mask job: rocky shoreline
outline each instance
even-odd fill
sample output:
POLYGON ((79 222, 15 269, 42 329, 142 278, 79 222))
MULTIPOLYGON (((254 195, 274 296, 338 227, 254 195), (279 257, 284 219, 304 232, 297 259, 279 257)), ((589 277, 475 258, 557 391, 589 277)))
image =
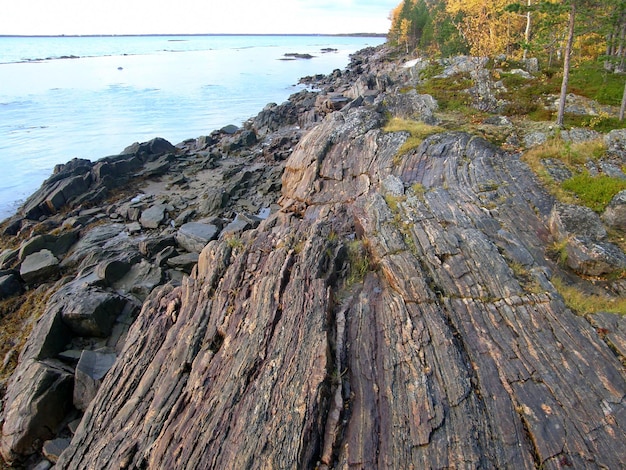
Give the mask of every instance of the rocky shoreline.
MULTIPOLYGON (((158 138, 95 162, 76 159, 55 168, 55 172, 2 228, 14 247, 0 253, 0 292, 4 298, 40 291, 47 300, 23 347, 18 340, 5 351, 3 370, 15 370, 2 385, 2 456, 10 464, 43 470, 53 468, 392 468, 462 466, 485 468, 617 468, 626 458, 626 375, 623 367, 626 324, 621 316, 606 314, 585 320, 567 308, 550 280, 562 268, 545 256, 552 239, 570 240, 569 270, 579 276, 608 275, 626 269, 626 254, 607 240, 606 229, 624 230, 624 204, 617 201, 603 220, 590 210, 556 203, 517 156, 467 133, 445 132, 432 136, 398 162, 397 153, 409 133, 380 131, 388 114, 437 124, 437 103, 431 96, 397 92, 415 81, 419 63, 403 69, 384 46, 356 53, 345 71, 303 79, 318 91, 300 91, 283 104, 270 104, 240 128, 232 126, 175 145, 158 138)), ((487 89, 476 91, 480 108, 494 105, 487 89)), ((613 153, 612 169, 626 162, 623 149, 613 153)), ((626 293, 623 279, 609 285, 618 296, 626 293)), ((616 149, 626 138, 619 132, 608 138, 616 149)))

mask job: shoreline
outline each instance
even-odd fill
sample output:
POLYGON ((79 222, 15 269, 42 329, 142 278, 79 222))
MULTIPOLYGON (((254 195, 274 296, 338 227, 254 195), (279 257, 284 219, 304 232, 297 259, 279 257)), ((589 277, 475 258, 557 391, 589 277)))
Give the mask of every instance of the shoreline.
MULTIPOLYGON (((141 142, 157 136, 165 138, 174 143, 207 133, 231 123, 239 126, 269 102, 281 102, 302 87, 294 87, 300 77, 317 73, 329 73, 335 68, 345 67, 349 60, 348 54, 375 40, 317 38, 304 34, 301 39, 233 39, 215 40, 189 37, 189 46, 165 46, 166 38, 156 39, 157 48, 151 38, 143 40, 103 39, 105 46, 88 46, 95 41, 75 39, 59 50, 59 54, 71 53, 78 46, 77 59, 53 61, 46 49, 38 56, 38 49, 33 46, 34 56, 42 59, 10 63, 3 71, 9 85, 20 70, 24 77, 15 87, 6 89, 10 106, 4 106, 2 135, 6 150, 1 151, 3 162, 10 165, 2 180, 2 194, 6 204, 1 219, 9 218, 52 172, 54 165, 65 163, 74 156, 93 160, 116 154, 133 142, 141 142), (251 66, 243 66, 239 69, 232 54, 218 49, 204 53, 194 50, 216 44, 261 44, 260 52, 238 52, 238 57, 276 58, 276 64, 284 64, 282 51, 308 52, 329 45, 340 48, 343 52, 318 58, 312 64, 282 65, 268 64, 264 76, 253 78, 251 66), (219 60, 229 55, 234 59, 227 61, 227 69, 234 72, 214 73, 208 68, 190 78, 171 78, 161 72, 161 62, 193 67, 202 66, 198 53, 219 60), (50 92, 42 85, 27 89, 20 84, 50 68, 53 81, 50 88, 60 91, 50 92), (75 88, 72 80, 55 79, 61 70, 69 70, 64 76, 73 77, 77 71, 87 70, 86 79, 75 88), (159 48, 195 49, 170 53, 137 54, 135 50, 159 48), (90 48, 98 50, 130 50, 129 54, 117 57, 116 53, 104 55, 90 52, 90 48), (67 109, 78 111, 68 113, 60 99, 60 95, 77 98, 68 104, 67 109), (144 64, 154 70, 149 81, 142 76, 144 64), (13 124, 10 120, 9 109, 22 110, 13 124), (28 168, 25 162, 37 157, 37 166, 28 168), (21 98, 30 89, 34 97, 27 100, 21 98), (101 87, 96 77, 109 77, 101 87), (153 96, 159 100, 159 105, 150 105, 153 96), (97 134, 109 137, 98 143, 97 134), (124 124, 116 133, 115 122, 124 124), (263 47, 268 44, 279 44, 278 48, 263 47), (19 184, 16 191, 8 190, 15 183, 19 184), (82 119, 88 127, 79 127, 82 119), (128 91, 137 89, 132 98, 128 91), (29 64, 46 64, 38 68, 29 64), (171 116, 181 115, 178 121, 171 116), (43 165, 50 169, 42 172, 43 165), (225 81, 224 76, 233 77, 225 81), (80 131, 72 132, 72 127, 80 131)), ((14 41, 18 48, 21 38, 14 41)), ((64 43, 59 39, 51 43, 64 43)), ((27 43, 37 44, 38 39, 27 43)))

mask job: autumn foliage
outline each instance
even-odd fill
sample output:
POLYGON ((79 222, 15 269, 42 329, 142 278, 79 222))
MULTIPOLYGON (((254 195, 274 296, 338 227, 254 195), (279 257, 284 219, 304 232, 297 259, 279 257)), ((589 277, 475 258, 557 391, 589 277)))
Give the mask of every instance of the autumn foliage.
POLYGON ((479 56, 495 57, 501 54, 514 58, 523 58, 529 53, 553 65, 562 60, 568 36, 568 15, 573 4, 577 12, 573 59, 602 59, 612 67, 623 71, 626 54, 626 0, 404 0, 390 13, 392 24, 389 33, 389 40, 405 47, 407 52, 416 51, 422 55, 443 56, 467 53, 479 56))

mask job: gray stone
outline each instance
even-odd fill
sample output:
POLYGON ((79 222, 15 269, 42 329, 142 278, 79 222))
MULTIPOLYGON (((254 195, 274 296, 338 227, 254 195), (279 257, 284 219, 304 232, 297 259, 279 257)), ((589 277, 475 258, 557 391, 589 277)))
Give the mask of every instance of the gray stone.
POLYGON ((543 144, 547 141, 548 137, 547 133, 541 132, 532 132, 524 136, 523 141, 526 148, 532 148, 543 144))
POLYGON ((131 234, 135 234, 141 232, 142 228, 141 224, 138 222, 133 222, 126 225, 126 230, 131 234))
POLYGON ((96 268, 96 275, 110 285, 120 279, 129 271, 131 266, 129 262, 125 260, 114 259, 112 260, 106 260, 98 264, 96 268))
POLYGON ((0 269, 6 269, 13 265, 18 259, 19 250, 13 249, 4 249, 0 254, 0 269))
POLYGON ((615 195, 605 210, 602 216, 602 220, 608 225, 613 228, 616 228, 622 230, 626 230, 626 190, 624 190, 615 195))
POLYGON ((67 232, 62 236, 58 237, 50 234, 38 235, 31 238, 22 243, 20 247, 18 256, 20 261, 29 255, 45 249, 50 250, 55 256, 59 256, 67 252, 70 247, 78 238, 77 232, 71 231, 73 232, 67 232))
POLYGON ((163 271, 157 266, 155 266, 143 259, 140 263, 133 265, 127 274, 112 285, 118 291, 136 296, 139 300, 143 300, 151 293, 154 288, 163 282, 163 271))
POLYGON ((388 175, 382 182, 383 193, 389 194, 393 196, 399 197, 404 195, 404 183, 397 177, 393 175, 388 175))
POLYGON ((539 66, 538 59, 536 58, 529 58, 524 61, 525 69, 531 74, 539 72, 539 66))
POLYGON ((84 336, 107 337, 110 333, 116 318, 121 312, 126 304, 126 300, 122 297, 95 287, 87 287, 82 290, 77 292, 75 296, 68 298, 66 303, 63 307, 62 316, 63 320, 76 335, 84 336))
POLYGON ((561 131, 561 137, 564 141, 574 143, 580 143, 594 140, 598 139, 603 135, 598 132, 590 129, 578 128, 573 128, 569 130, 565 130, 561 131))
POLYGON ((21 294, 23 292, 23 288, 19 280, 17 275, 13 274, 9 274, 0 276, 0 299, 6 298, 21 294))
POLYGON ((195 253, 188 253, 173 257, 167 259, 167 265, 172 268, 177 269, 189 274, 193 268, 197 263, 199 258, 199 254, 194 252, 195 253))
POLYGON ((217 238, 219 231, 218 227, 212 224, 208 224, 197 222, 192 222, 182 225, 176 234, 176 240, 179 245, 189 252, 193 252, 200 253, 207 243, 217 238))
POLYGON ((407 93, 401 94, 395 94, 388 96, 385 103, 388 111, 396 117, 421 120, 429 124, 435 124, 439 121, 434 117, 434 112, 438 111, 438 106, 437 102, 431 95, 425 94, 418 94, 414 89, 407 93))
POLYGON ((139 243, 139 251, 145 256, 149 258, 153 257, 155 254, 160 252, 167 247, 175 246, 176 242, 175 237, 172 235, 165 236, 151 237, 144 240, 139 243))
POLYGON ((571 171, 566 164, 559 160, 553 159, 543 159, 542 163, 544 167, 549 174, 556 182, 560 183, 572 177, 573 175, 571 171))
POLYGON ((626 269, 626 255, 616 245, 606 242, 592 240, 586 237, 580 237, 576 236, 567 240, 566 250, 567 256, 566 264, 576 272, 582 275, 593 276, 600 276, 614 273, 618 273, 626 269))
POLYGON ((98 257, 98 254, 102 253, 104 245, 111 240, 115 239, 125 230, 124 224, 115 223, 97 226, 92 229, 76 243, 72 250, 64 260, 63 265, 71 265, 79 262, 88 256, 94 254, 98 257))
POLYGON ((21 363, 12 377, 7 389, 0 449, 3 458, 9 463, 15 461, 19 456, 30 455, 38 451, 43 441, 53 438, 71 405, 73 374, 61 363, 57 361, 42 361, 30 360, 21 363))
POLYGON ((528 72, 524 70, 520 69, 511 69, 510 72, 512 74, 517 75, 523 78, 527 79, 531 79, 533 78, 532 75, 528 72))
POLYGON ((155 256, 154 263, 158 266, 162 267, 167 261, 169 259, 178 255, 178 253, 174 246, 169 246, 165 248, 155 256))
POLYGON ((230 197, 228 193, 221 189, 215 189, 208 191, 204 194, 202 199, 199 204, 198 211, 203 215, 212 215, 224 207, 228 201, 230 197))
POLYGON ((258 227, 262 219, 258 216, 246 213, 240 213, 236 215, 235 219, 224 228, 221 233, 222 237, 239 233, 250 229, 254 229, 258 227))
POLYGON ((74 364, 78 362, 82 354, 82 350, 72 349, 70 350, 62 351, 62 352, 58 354, 58 358, 66 362, 73 363, 75 363, 74 364))
POLYGON ((161 204, 157 204, 142 212, 139 222, 143 227, 151 229, 156 229, 164 222, 166 213, 166 206, 161 204))
POLYGON ((175 222, 175 226, 180 226, 190 221, 196 214, 196 210, 194 209, 186 209, 178 215, 174 221, 175 222))
POLYGON ((549 223, 550 230, 552 234, 556 239, 561 240, 573 235, 589 238, 593 240, 604 240, 607 236, 607 232, 598 214, 586 207, 576 205, 557 203, 553 208, 550 216, 549 223))
POLYGON ((52 468, 53 464, 53 463, 45 459, 41 461, 30 470, 48 470, 52 468))
POLYGON ((32 284, 40 282, 47 282, 55 279, 59 273, 59 261, 50 250, 42 250, 27 256, 22 263, 20 269, 20 275, 27 284, 32 284))
POLYGON ((623 160, 626 159, 626 129, 618 129, 610 131, 604 138, 607 148, 607 155, 612 156, 619 158, 623 160))
POLYGON ((64 450, 68 447, 70 443, 70 439, 66 438, 58 438, 44 442, 42 450, 43 455, 52 463, 56 463, 59 457, 64 450))
POLYGON ((69 430, 72 434, 72 435, 75 434, 77 429, 81 422, 81 420, 80 418, 72 421, 67 425, 69 430))
POLYGON ((82 352, 75 371, 75 381, 73 397, 73 401, 76 408, 84 412, 89 404, 95 396, 103 378, 113 365, 117 356, 113 353, 103 353, 86 350, 82 352))
POLYGON ((235 134, 239 129, 240 128, 236 126, 231 124, 221 128, 220 131, 225 134, 235 134))

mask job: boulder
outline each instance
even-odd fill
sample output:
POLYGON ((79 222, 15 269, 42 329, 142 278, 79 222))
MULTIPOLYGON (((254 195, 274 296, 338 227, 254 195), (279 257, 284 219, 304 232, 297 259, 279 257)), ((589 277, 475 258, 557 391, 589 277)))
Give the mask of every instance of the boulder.
POLYGON ((122 278, 130 269, 131 265, 127 260, 113 259, 111 260, 106 260, 98 264, 96 268, 96 275, 108 285, 110 285, 122 278))
POLYGON ((154 256, 154 265, 161 267, 166 264, 167 260, 178 255, 178 253, 174 246, 168 246, 154 256))
POLYGON ((600 276, 615 273, 619 273, 626 270, 626 255, 615 245, 611 243, 593 240, 587 237, 574 236, 568 239, 565 249, 567 256, 566 264, 572 269, 579 274, 589 276, 600 276))
POLYGON ((626 161, 626 129, 617 129, 611 131, 604 137, 608 155, 614 157, 621 159, 622 161, 626 161))
POLYGON ((258 227, 260 223, 261 219, 253 215, 247 214, 237 214, 234 220, 231 222, 222 230, 221 235, 222 237, 226 237, 237 234, 250 229, 258 227))
POLYGON ((9 463, 15 462, 19 457, 30 455, 40 450, 43 441, 53 438, 71 406, 71 401, 73 381, 73 374, 68 368, 58 361, 48 360, 44 361, 30 360, 20 365, 12 377, 7 390, 0 450, 4 459, 9 463))
POLYGON ((139 222, 143 227, 151 229, 155 229, 159 227, 165 220, 166 212, 166 206, 161 204, 157 204, 142 212, 140 217, 139 222))
POLYGON ((103 378, 115 362, 117 356, 113 353, 106 353, 84 350, 81 355, 75 370, 75 380, 73 396, 73 402, 75 407, 81 411, 85 411, 89 404, 95 396, 103 378))
POLYGON ((239 129, 240 128, 236 126, 231 124, 226 126, 225 126, 220 129, 220 132, 224 134, 231 135, 235 134, 239 129))
POLYGON ((606 208, 602 216, 602 220, 610 227, 626 231, 626 189, 616 194, 606 208))
POLYGON ((607 237, 607 233, 599 215, 589 208, 579 205, 556 203, 550 215, 549 227, 552 234, 557 240, 561 240, 573 235, 584 237, 594 240, 603 240, 607 237))
POLYGON ((59 273, 59 260, 55 257, 51 251, 45 249, 27 256, 22 263, 20 269, 20 275, 26 284, 34 284, 40 282, 47 282, 55 279, 59 273))
POLYGON ((108 292, 96 287, 86 287, 71 297, 68 297, 62 311, 62 319, 76 335, 83 336, 106 337, 111 333, 112 327, 116 318, 122 311, 126 303, 125 299, 119 295, 108 292))
POLYGON ((4 249, 0 254, 0 269, 6 269, 13 265, 18 259, 19 250, 9 249, 4 249))
POLYGON ((163 273, 161 269, 145 260, 142 261, 133 265, 126 275, 114 283, 112 287, 118 291, 125 294, 132 294, 140 300, 144 300, 152 291, 157 286, 163 282, 163 273))
POLYGON ((11 274, 0 275, 0 299, 6 298, 21 294, 23 292, 23 288, 16 274, 10 273, 11 274))
POLYGON ((32 237, 21 244, 18 257, 22 261, 26 256, 44 249, 50 250, 55 256, 60 256, 66 253, 77 240, 78 238, 78 232, 72 230, 59 235, 45 234, 32 237))
POLYGON ((197 263, 199 258, 199 254, 194 252, 192 253, 188 253, 173 257, 167 259, 167 265, 172 268, 180 270, 188 274, 190 274, 193 268, 197 263))
POLYGON ((563 140, 567 142, 570 142, 575 144, 594 140, 598 139, 603 135, 598 132, 590 129, 580 128, 573 128, 569 130, 562 130, 560 135, 563 140))
POLYGON ((204 194, 203 198, 200 203, 198 209, 201 215, 212 215, 221 209, 225 206, 229 199, 229 194, 221 189, 214 189, 208 191, 204 194))
POLYGON ((176 234, 176 241, 181 247, 190 252, 200 253, 205 246, 211 241, 217 238, 219 234, 219 229, 216 225, 197 222, 191 222, 182 225, 176 234))
POLYGON ((530 132, 523 137, 523 141, 526 148, 531 148, 536 147, 545 143, 548 139, 548 134, 544 132, 530 132))
POLYGON ((170 142, 163 138, 157 137, 147 142, 141 143, 134 143, 123 150, 122 154, 130 154, 142 157, 151 156, 159 156, 166 153, 175 152, 176 148, 170 142))
POLYGON ((421 120, 429 124, 437 124, 438 120, 434 116, 434 112, 438 111, 438 106, 437 102, 431 95, 425 94, 418 94, 414 89, 406 93, 389 95, 385 102, 387 110, 395 117, 410 119, 421 120))
POLYGON ((70 443, 70 439, 66 438, 57 438, 44 442, 42 450, 43 454, 49 462, 56 463, 59 457, 64 450, 68 447, 70 443))
POLYGON ((141 253, 145 256, 149 258, 160 252, 167 247, 175 246, 176 242, 175 237, 172 235, 165 236, 151 237, 144 240, 139 243, 139 249, 141 253))

